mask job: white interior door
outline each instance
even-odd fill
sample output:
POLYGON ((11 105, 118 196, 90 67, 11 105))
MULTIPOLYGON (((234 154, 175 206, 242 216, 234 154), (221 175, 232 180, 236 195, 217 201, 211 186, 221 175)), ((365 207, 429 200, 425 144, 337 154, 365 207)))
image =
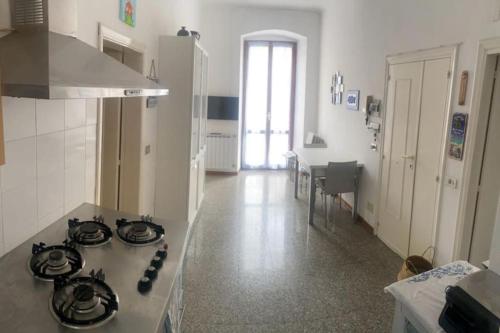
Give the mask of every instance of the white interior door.
POLYGON ((490 112, 484 152, 482 169, 480 179, 479 189, 471 245, 469 260, 472 264, 477 265, 484 261, 489 259, 493 230, 494 232, 495 219, 500 191, 500 178, 498 172, 500 164, 500 85, 497 78, 494 85, 492 102, 490 112))
POLYGON ((413 63, 390 65, 389 70, 390 78, 388 88, 386 115, 381 187, 380 210, 379 219, 380 224, 378 232, 379 237, 401 256, 406 256, 408 252, 413 196, 415 161, 417 146, 418 130, 424 63, 419 61, 413 63))
POLYGON ((418 141, 415 164, 415 177, 409 251, 408 255, 421 254, 430 246, 434 245, 435 224, 437 217, 441 176, 441 170, 443 151, 445 145, 447 126, 447 114, 449 99, 451 61, 450 57, 436 60, 425 61, 424 67, 418 141))
POLYGON ((379 237, 402 257, 415 254, 422 254, 428 247, 433 245, 438 211, 442 164, 447 128, 447 115, 450 87, 451 57, 392 65, 389 69, 390 78, 388 86, 387 107, 383 157, 379 222, 379 237))

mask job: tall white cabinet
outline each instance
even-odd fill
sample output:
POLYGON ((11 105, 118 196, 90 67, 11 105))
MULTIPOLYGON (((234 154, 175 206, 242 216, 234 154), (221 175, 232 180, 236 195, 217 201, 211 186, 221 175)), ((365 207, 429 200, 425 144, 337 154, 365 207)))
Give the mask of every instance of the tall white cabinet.
POLYGON ((206 149, 207 97, 208 56, 194 37, 161 36, 160 43, 159 73, 161 83, 170 89, 170 95, 159 99, 158 118, 155 205, 155 217, 193 222, 202 203, 205 187, 205 159, 206 149))

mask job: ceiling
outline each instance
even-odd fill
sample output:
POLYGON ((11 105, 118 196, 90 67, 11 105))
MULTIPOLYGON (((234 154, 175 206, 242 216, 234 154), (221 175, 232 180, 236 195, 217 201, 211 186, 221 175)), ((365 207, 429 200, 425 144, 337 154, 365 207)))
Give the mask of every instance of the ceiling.
POLYGON ((272 7, 286 8, 293 9, 303 9, 322 10, 324 7, 324 2, 330 0, 201 0, 202 2, 207 3, 230 4, 234 5, 247 6, 272 7))

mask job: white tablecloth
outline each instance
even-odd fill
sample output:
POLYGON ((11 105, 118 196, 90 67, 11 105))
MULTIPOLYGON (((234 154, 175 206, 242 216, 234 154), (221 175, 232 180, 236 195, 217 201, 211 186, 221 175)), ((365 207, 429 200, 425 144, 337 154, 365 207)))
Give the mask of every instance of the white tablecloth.
POLYGON ((444 332, 439 325, 438 320, 446 302, 445 295, 445 290, 447 286, 454 285, 462 278, 471 273, 478 271, 479 269, 465 261, 457 261, 421 274, 392 284, 384 289, 385 291, 393 295, 395 299, 405 306, 428 332, 437 333, 444 332))

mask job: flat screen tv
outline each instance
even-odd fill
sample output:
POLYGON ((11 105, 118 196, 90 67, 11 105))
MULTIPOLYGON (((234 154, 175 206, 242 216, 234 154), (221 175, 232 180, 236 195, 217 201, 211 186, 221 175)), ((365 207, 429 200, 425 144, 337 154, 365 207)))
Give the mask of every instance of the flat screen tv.
POLYGON ((208 96, 208 119, 221 120, 239 120, 239 98, 237 97, 208 96))

